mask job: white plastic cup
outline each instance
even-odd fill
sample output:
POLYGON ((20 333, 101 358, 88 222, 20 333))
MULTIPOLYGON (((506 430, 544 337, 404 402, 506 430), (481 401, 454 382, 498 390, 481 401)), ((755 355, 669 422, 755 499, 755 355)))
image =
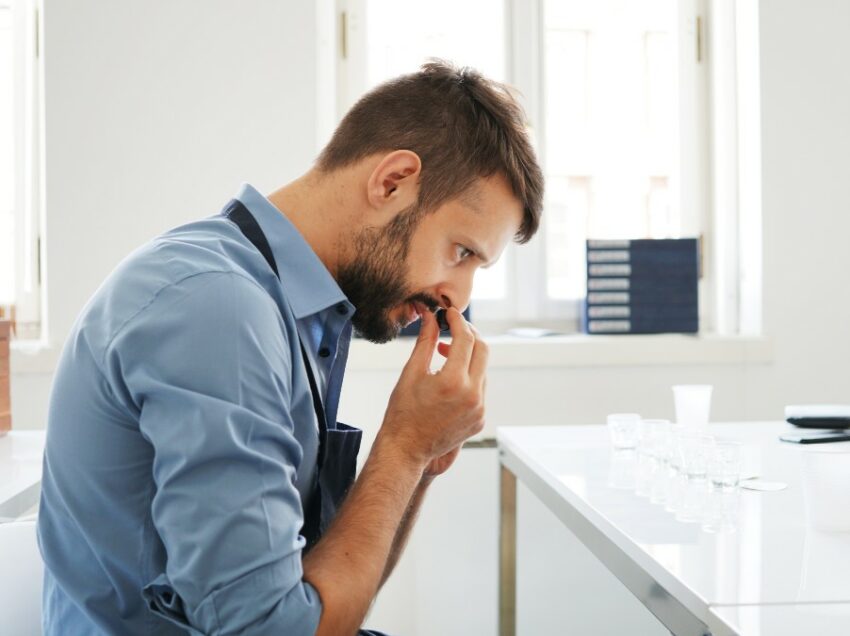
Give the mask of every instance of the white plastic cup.
POLYGON ((711 398, 713 389, 713 385, 674 385, 672 389, 674 394, 674 400, 676 415, 676 424, 681 425, 703 427, 708 425, 710 413, 711 398))
POLYGON ((850 532, 850 456, 850 445, 842 444, 828 448, 806 449, 803 454, 803 464, 802 469, 806 514, 810 526, 818 530, 836 532, 850 532))
POLYGON ((633 449, 637 447, 639 438, 639 428, 641 420, 640 415, 632 413, 619 413, 607 415, 607 423, 613 447, 618 450, 633 449))

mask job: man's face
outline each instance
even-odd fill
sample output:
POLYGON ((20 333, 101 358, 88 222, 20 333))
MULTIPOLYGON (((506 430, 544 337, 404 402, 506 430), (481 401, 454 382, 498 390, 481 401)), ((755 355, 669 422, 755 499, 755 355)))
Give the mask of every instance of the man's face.
POLYGON ((358 333, 370 341, 384 343, 396 337, 402 328, 417 319, 426 310, 452 306, 462 310, 468 305, 475 271, 496 261, 518 229, 522 220, 522 207, 501 174, 478 181, 468 194, 448 202, 433 212, 422 214, 415 205, 403 210, 385 227, 362 229, 354 238, 354 254, 350 262, 340 267, 338 277, 339 286, 356 308, 353 324, 358 333))

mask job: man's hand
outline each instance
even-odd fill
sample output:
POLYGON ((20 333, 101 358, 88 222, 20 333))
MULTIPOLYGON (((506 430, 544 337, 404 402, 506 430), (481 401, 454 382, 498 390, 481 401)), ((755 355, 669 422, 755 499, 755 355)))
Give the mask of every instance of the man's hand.
POLYGON ((433 476, 444 472, 453 463, 463 442, 482 430, 484 422, 484 390, 488 348, 457 309, 449 308, 446 313, 452 336, 452 346, 441 344, 440 352, 447 357, 444 366, 436 373, 431 373, 431 363, 439 335, 436 319, 430 312, 423 313, 419 339, 391 396, 379 437, 393 444, 397 451, 420 465, 424 476, 433 476))
POLYGON ((449 469, 456 459, 461 449, 460 445, 442 456, 432 459, 426 467, 423 473, 423 479, 430 479, 444 473, 449 469))
POLYGON ((483 400, 487 347, 456 309, 448 309, 447 316, 453 338, 451 347, 440 346, 447 362, 439 372, 432 373, 430 368, 439 333, 435 317, 428 311, 423 316, 420 336, 392 394, 382 427, 360 474, 330 528, 303 559, 304 579, 314 586, 322 599, 323 609, 316 636, 332 636, 356 632, 380 585, 392 570, 402 551, 431 478, 447 470, 455 459, 463 442, 483 429, 483 400))

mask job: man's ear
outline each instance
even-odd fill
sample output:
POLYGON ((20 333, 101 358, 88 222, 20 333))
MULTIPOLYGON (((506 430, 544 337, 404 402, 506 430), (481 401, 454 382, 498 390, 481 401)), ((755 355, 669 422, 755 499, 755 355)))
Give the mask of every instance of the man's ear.
POLYGON ((376 211, 393 215, 417 202, 419 187, 418 183, 421 170, 421 160, 417 154, 408 150, 396 150, 385 155, 378 163, 370 175, 367 184, 367 198, 370 205, 376 211))

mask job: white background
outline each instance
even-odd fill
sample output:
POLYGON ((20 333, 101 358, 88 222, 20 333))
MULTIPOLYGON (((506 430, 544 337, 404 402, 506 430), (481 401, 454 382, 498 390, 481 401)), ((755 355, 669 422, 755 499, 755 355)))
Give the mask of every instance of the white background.
MULTIPOLYGON (((249 2, 128 2, 44 0, 47 326, 53 353, 13 353, 12 386, 13 425, 20 429, 44 427, 54 356, 82 307, 103 279, 128 252, 169 227, 217 212, 244 179, 266 192, 301 174, 314 159, 332 124, 334 76, 329 66, 334 28, 333 3, 260 0, 249 2)), ((684 343, 664 340, 641 362, 586 365, 586 354, 573 361, 574 343, 556 343, 547 368, 516 368, 507 349, 489 375, 488 425, 596 423, 608 412, 627 410, 658 417, 672 417, 671 383, 707 382, 715 385, 715 420, 780 419, 784 403, 849 402, 850 249, 850 79, 848 75, 850 6, 845 0, 764 0, 760 3, 764 273, 763 322, 771 354, 747 361, 747 348, 729 356, 693 356, 687 364, 666 364, 684 343)), ((399 634, 493 633, 495 626, 497 465, 494 451, 470 450, 431 495, 406 558, 376 605, 370 625, 399 634)), ((663 633, 641 609, 528 497, 520 497, 520 634, 589 633, 663 633)), ((370 348, 355 348, 341 403, 340 418, 374 433, 398 371, 369 366, 370 348)), ((618 361, 616 338, 600 355, 600 360, 618 361)))

